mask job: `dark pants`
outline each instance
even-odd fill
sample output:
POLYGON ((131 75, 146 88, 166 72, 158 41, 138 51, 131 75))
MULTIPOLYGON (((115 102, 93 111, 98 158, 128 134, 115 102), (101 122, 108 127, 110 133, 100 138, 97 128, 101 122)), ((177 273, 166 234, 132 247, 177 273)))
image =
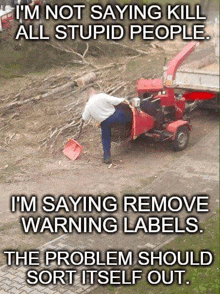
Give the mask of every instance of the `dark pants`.
POLYGON ((111 140, 111 128, 113 125, 114 124, 124 124, 131 121, 131 117, 120 110, 116 108, 115 112, 109 117, 101 123, 102 139, 103 150, 104 152, 103 158, 105 159, 109 157, 110 156, 111 140))

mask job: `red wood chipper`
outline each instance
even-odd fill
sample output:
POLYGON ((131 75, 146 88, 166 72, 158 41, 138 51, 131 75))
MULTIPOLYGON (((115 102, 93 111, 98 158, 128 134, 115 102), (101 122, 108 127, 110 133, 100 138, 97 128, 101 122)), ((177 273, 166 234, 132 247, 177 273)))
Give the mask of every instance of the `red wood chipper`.
POLYGON ((132 122, 130 139, 135 140, 139 135, 144 134, 161 141, 170 140, 175 151, 177 151, 185 149, 188 143, 191 127, 189 118, 187 112, 192 108, 192 104, 186 109, 186 98, 182 95, 175 95, 173 83, 178 68, 189 54, 195 49, 198 43, 194 42, 190 42, 168 63, 164 75, 164 80, 160 79, 149 80, 145 79, 141 79, 137 81, 137 90, 139 98, 139 101, 135 98, 131 100, 132 122))
POLYGON ((189 139, 189 133, 191 129, 188 113, 197 106, 198 103, 203 104, 217 105, 217 96, 219 92, 219 67, 215 59, 215 63, 208 66, 203 66, 202 70, 193 69, 181 70, 178 69, 182 63, 195 49, 201 43, 192 41, 185 46, 168 64, 165 68, 163 80, 159 79, 150 80, 146 79, 141 79, 137 81, 137 90, 140 101, 140 105, 131 106, 133 117, 130 139, 135 139, 141 134, 155 138, 162 141, 166 140, 170 140, 173 146, 176 151, 185 149, 189 139), (183 95, 175 94, 174 89, 181 89, 183 95), (208 67, 212 66, 211 72, 208 67))

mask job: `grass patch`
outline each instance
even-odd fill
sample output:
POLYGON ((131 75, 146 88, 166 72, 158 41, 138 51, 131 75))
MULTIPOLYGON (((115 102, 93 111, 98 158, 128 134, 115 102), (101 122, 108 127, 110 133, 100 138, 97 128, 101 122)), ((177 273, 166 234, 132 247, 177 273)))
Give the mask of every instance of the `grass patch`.
POLYGON ((132 293, 141 294, 177 294, 195 293, 204 294, 219 294, 219 214, 217 213, 201 224, 201 228, 204 230, 204 234, 188 235, 182 236, 176 239, 165 246, 161 250, 165 251, 168 250, 172 250, 176 251, 179 250, 183 251, 188 250, 194 250, 197 261, 199 250, 208 250, 212 252, 214 257, 214 262, 209 266, 165 266, 161 267, 157 266, 151 267, 149 266, 140 268, 143 270, 142 280, 133 286, 124 286, 116 287, 110 286, 104 287, 100 287, 93 292, 93 294, 104 294, 108 293, 115 294, 134 294, 132 293), (146 282, 145 277, 147 272, 154 269, 159 270, 163 269, 167 271, 177 269, 187 270, 184 276, 184 283, 181 285, 177 285, 176 280, 173 285, 168 286, 161 284, 153 286, 146 282), (190 284, 186 286, 185 281, 190 281, 190 284))

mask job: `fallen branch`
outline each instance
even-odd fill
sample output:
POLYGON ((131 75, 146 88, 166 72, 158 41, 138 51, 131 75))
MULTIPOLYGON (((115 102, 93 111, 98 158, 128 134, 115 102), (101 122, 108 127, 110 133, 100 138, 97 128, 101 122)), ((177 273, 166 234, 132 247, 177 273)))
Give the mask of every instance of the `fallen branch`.
POLYGON ((33 101, 37 101, 41 99, 43 99, 55 94, 63 91, 67 89, 67 88, 72 86, 73 82, 69 82, 65 84, 52 90, 51 91, 44 94, 38 95, 22 101, 12 101, 12 102, 5 105, 1 107, 0 106, 0 111, 3 111, 7 109, 12 107, 16 107, 21 106, 25 104, 33 101))
POLYGON ((120 89, 127 85, 129 82, 123 82, 125 83, 119 83, 121 84, 117 86, 112 90, 108 92, 112 95, 120 89))
POLYGON ((75 59, 71 61, 78 64, 84 64, 89 65, 95 68, 97 68, 93 63, 89 62, 85 59, 85 56, 89 49, 89 45, 90 44, 86 43, 86 48, 83 54, 81 54, 77 52, 71 48, 66 46, 66 47, 58 43, 51 43, 47 42, 46 44, 58 50, 64 51, 64 52, 72 54, 77 56, 82 60, 77 60, 75 59))

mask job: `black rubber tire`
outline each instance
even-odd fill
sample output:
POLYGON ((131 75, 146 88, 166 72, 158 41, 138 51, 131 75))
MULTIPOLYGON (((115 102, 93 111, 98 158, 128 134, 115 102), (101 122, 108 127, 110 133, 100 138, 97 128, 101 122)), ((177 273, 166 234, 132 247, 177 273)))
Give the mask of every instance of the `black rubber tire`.
POLYGON ((176 132, 175 137, 172 143, 174 151, 179 151, 183 150, 187 147, 189 139, 189 131, 187 127, 188 126, 182 126, 178 128, 176 132))

